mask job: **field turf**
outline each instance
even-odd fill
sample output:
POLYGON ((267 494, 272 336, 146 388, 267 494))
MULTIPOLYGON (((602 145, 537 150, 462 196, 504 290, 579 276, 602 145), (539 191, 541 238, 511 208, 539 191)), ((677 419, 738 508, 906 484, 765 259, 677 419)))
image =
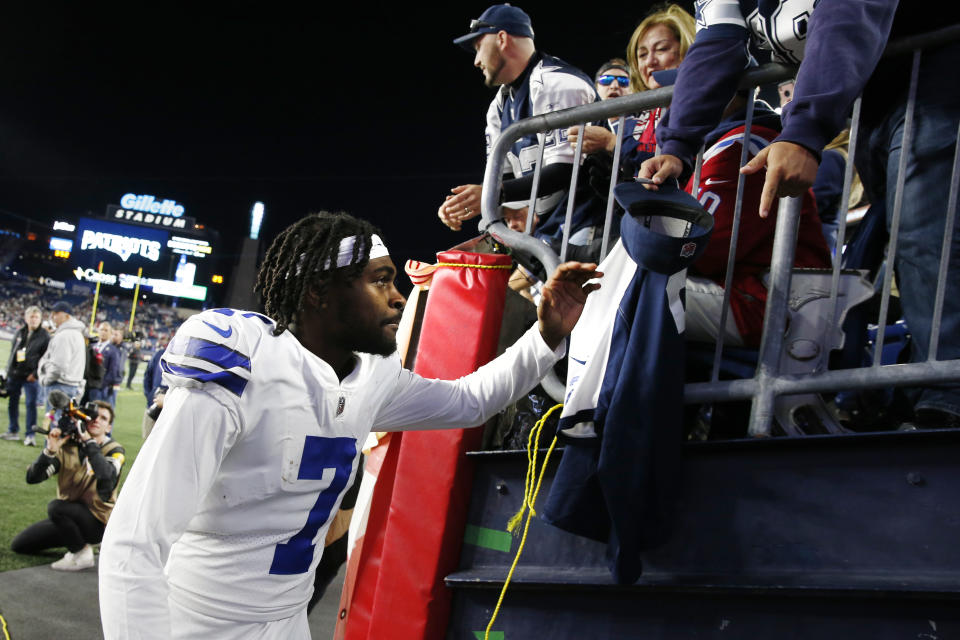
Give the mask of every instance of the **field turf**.
MULTIPOLYGON (((15 554, 10 549, 10 543, 18 532, 34 522, 46 518, 46 504, 56 496, 56 479, 52 478, 38 485, 28 485, 25 481, 26 468, 39 456, 42 446, 42 436, 38 436, 38 447, 23 446, 22 439, 25 421, 24 401, 21 394, 20 407, 20 441, 10 441, 0 440, 0 514, 0 572, 48 563, 62 556, 66 549, 50 550, 44 555, 31 556, 15 554)), ((140 365, 131 391, 122 386, 118 394, 113 436, 126 449, 126 460, 121 481, 129 470, 142 444, 141 425, 145 402, 140 383, 144 365, 140 365)), ((0 400, 0 432, 6 432, 9 424, 7 398, 0 400)), ((8 360, 11 343, 0 339, 0 366, 5 367, 8 360)), ((42 420, 42 408, 38 420, 42 420)))

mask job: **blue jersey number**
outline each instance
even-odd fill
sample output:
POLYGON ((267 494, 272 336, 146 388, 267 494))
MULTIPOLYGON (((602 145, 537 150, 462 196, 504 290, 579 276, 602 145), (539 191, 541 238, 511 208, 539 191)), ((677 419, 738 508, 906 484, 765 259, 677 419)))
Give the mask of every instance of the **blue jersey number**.
POLYGON ((319 530, 328 519, 338 497, 345 487, 350 477, 354 458, 357 452, 355 439, 346 437, 329 438, 307 435, 298 475, 298 479, 307 480, 317 480, 322 478, 324 470, 331 468, 335 470, 334 477, 330 485, 320 493, 309 513, 305 526, 287 542, 276 546, 270 573, 284 575, 299 574, 308 572, 314 556, 315 545, 313 540, 319 530))

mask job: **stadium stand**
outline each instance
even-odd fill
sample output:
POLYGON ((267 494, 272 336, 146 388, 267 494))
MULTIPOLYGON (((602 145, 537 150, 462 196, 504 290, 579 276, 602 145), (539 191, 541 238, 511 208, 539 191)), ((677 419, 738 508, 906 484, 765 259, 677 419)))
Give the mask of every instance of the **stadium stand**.
MULTIPOLYGON (((0 334, 7 338, 21 325, 23 309, 33 304, 43 309, 45 321, 49 310, 56 302, 65 301, 76 309, 75 316, 86 324, 91 320, 93 302, 92 295, 65 292, 40 286, 22 276, 0 281, 0 334)), ((171 333, 182 321, 182 312, 166 305, 150 301, 139 306, 134 323, 134 332, 142 336, 145 356, 154 350, 159 335, 171 333)), ((104 321, 128 326, 132 299, 111 295, 101 295, 98 301, 95 324, 104 321)))

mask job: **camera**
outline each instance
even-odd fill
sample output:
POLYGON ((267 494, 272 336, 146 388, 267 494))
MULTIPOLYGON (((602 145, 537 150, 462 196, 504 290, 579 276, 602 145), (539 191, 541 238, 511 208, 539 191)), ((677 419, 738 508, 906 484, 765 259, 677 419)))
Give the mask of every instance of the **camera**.
MULTIPOLYGON (((55 426, 61 430, 61 437, 79 437, 82 423, 88 423, 94 420, 98 415, 98 406, 94 403, 90 402, 78 407, 71 398, 61 391, 55 389, 51 391, 48 400, 53 408, 62 410, 61 416, 55 426)), ((38 426, 36 431, 43 434, 49 434, 50 428, 38 426)))

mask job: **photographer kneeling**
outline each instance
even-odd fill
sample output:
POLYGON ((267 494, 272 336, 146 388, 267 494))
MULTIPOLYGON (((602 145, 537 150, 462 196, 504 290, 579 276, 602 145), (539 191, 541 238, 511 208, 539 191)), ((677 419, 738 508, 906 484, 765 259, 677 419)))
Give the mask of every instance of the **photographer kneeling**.
POLYGON ((113 410, 108 402, 96 401, 86 405, 81 411, 67 410, 57 426, 51 425, 44 450, 27 471, 26 482, 34 485, 58 473, 58 498, 49 502, 47 510, 49 519, 33 524, 17 535, 10 546, 15 553, 32 554, 50 548, 65 547, 69 550, 63 558, 51 564, 52 569, 72 571, 93 567, 95 563, 92 545, 101 541, 107 520, 116 501, 116 490, 124 460, 124 450, 120 444, 108 437, 114 416, 113 410), (90 421, 79 418, 85 410, 90 421))

